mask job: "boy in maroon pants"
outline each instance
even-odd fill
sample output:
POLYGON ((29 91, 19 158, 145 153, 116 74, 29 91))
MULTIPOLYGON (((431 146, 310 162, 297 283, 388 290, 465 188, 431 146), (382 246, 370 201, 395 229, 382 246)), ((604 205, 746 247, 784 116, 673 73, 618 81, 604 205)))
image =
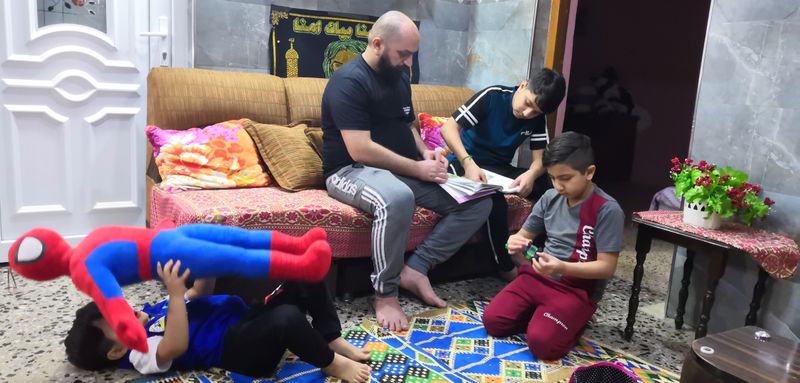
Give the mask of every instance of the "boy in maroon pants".
POLYGON ((594 313, 607 279, 613 277, 623 240, 624 214, 617 202, 590 181, 596 171, 590 138, 571 131, 557 137, 548 144, 543 155, 543 164, 554 186, 541 197, 519 232, 509 237, 507 245, 510 255, 521 258, 536 235, 547 233, 544 251, 520 266, 518 276, 497 295, 486 308, 483 321, 489 334, 496 337, 505 337, 525 331, 529 348, 536 357, 547 360, 560 359, 575 345, 584 327, 594 313))

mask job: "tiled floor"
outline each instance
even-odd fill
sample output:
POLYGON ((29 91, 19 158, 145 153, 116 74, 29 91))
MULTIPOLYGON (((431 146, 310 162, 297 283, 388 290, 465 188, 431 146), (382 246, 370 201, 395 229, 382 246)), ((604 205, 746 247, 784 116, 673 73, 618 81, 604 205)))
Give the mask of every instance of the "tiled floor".
MULTIPOLYGON (((94 373, 77 370, 66 361, 63 346, 63 338, 74 316, 74 311, 88 300, 76 290, 67 279, 40 283, 29 282, 17 276, 18 288, 6 288, 5 267, 0 272, 0 333, 0 382, 100 382, 125 380, 135 375, 125 371, 94 373)), ((648 361, 677 372, 692 337, 691 331, 676 331, 671 321, 648 314, 642 309, 656 305, 664 301, 673 249, 665 244, 655 244, 646 264, 644 288, 642 292, 636 332, 631 343, 620 339, 625 322, 633 265, 635 257, 632 251, 635 232, 632 227, 626 227, 626 251, 622 254, 616 277, 612 280, 600 305, 594 322, 584 335, 593 339, 641 357, 648 361)), ((489 299, 504 286, 498 279, 488 277, 473 280, 436 285, 436 289, 444 298, 454 302, 479 299, 489 299)), ((359 298, 349 304, 337 302, 343 327, 353 326, 373 316, 366 298, 359 298)), ((132 305, 139 306, 145 302, 157 300, 165 294, 162 286, 154 281, 125 288, 125 293, 132 305)), ((410 313, 428 310, 412 298, 403 296, 403 304, 410 313)))

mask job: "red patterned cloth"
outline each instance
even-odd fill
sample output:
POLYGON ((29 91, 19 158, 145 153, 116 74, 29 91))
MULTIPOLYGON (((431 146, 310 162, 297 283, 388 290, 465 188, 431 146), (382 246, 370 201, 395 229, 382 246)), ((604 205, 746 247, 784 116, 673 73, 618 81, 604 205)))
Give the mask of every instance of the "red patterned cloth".
POLYGON ((634 213, 634 215, 644 220, 655 222, 687 232, 724 243, 748 253, 763 269, 773 277, 778 279, 787 278, 794 274, 800 261, 800 249, 795 241, 784 235, 733 223, 726 222, 718 229, 707 229, 690 225, 683 222, 682 211, 643 211, 634 213))
MULTIPOLYGON (((301 235, 313 227, 322 227, 327 231, 334 258, 352 258, 369 257, 371 253, 370 245, 372 218, 364 212, 330 198, 325 190, 308 190, 290 193, 276 187, 205 190, 196 190, 171 193, 153 186, 151 197, 150 221, 153 225, 167 218, 174 220, 178 225, 193 223, 214 223, 240 227, 248 229, 274 230, 293 235, 301 235)), ((406 250, 412 250, 423 241, 441 217, 432 211, 418 207, 414 215, 406 250)), ((515 195, 505 195, 509 205, 509 226, 512 231, 518 230, 531 211, 532 203, 515 195)))

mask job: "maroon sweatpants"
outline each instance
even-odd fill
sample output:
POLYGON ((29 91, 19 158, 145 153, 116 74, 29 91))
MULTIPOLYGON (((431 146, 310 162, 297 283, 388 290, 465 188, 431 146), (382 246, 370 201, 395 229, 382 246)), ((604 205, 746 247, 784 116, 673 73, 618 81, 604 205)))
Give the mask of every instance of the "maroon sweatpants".
POLYGON ((591 318, 596 309, 596 304, 590 300, 586 291, 539 274, 529 265, 519 266, 519 275, 511 282, 489 303, 484 312, 483 323, 488 333, 495 337, 506 337, 526 331, 527 343, 534 356, 544 360, 554 360, 565 356, 576 343, 585 325, 591 318))

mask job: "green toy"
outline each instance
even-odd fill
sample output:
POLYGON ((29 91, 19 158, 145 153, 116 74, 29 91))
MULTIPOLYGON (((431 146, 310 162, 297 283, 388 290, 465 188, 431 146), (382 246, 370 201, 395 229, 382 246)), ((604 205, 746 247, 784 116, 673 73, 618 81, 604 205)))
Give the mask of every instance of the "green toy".
MULTIPOLYGON (((538 262, 538 257, 537 252, 538 254, 539 250, 537 246, 531 243, 530 243, 524 251, 524 257, 529 260, 536 259, 538 262)), ((504 248, 508 249, 508 244, 506 243, 504 248)))

